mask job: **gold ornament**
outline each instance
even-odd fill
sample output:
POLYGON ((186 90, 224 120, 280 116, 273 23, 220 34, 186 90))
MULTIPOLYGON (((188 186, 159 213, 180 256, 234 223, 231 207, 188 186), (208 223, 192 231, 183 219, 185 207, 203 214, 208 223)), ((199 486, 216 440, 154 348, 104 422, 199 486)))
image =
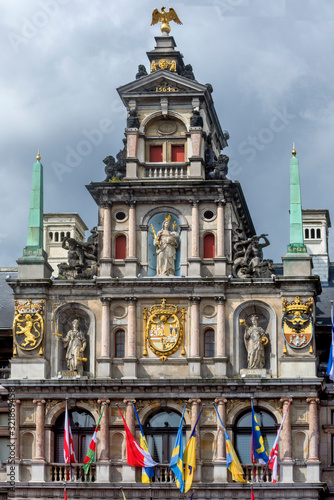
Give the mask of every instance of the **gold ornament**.
POLYGON ((182 349, 181 354, 185 356, 184 341, 184 328, 186 309, 179 310, 177 306, 172 304, 166 304, 166 299, 161 299, 161 305, 152 305, 149 309, 143 308, 143 314, 145 326, 145 334, 143 354, 145 357, 147 354, 147 344, 154 353, 159 356, 162 361, 166 361, 170 355, 177 351, 182 343, 182 349))
POLYGON ((165 33, 169 34, 171 30, 169 23, 169 21, 173 21, 178 24, 182 26, 182 23, 178 17, 174 9, 170 8, 168 12, 165 12, 165 7, 161 7, 161 13, 157 8, 153 10, 152 17, 152 21, 151 26, 152 26, 160 22, 162 23, 161 27, 161 31, 162 33, 167 32, 165 33))
POLYGON ((43 312, 44 306, 44 300, 42 300, 37 304, 32 304, 32 300, 29 298, 25 304, 19 304, 18 300, 15 303, 15 313, 13 326, 13 330, 15 345, 24 351, 31 351, 38 348, 43 340, 44 330, 43 312))
MULTIPOLYGON (((312 319, 313 301, 310 297, 305 303, 301 302, 300 297, 296 296, 294 301, 288 302, 286 298, 283 298, 283 334, 285 342, 293 349, 301 349, 309 345, 313 336, 313 317, 312 319)), ((314 352, 312 346, 310 348, 310 353, 314 352)), ((283 352, 286 353, 286 346, 285 344, 283 352)))

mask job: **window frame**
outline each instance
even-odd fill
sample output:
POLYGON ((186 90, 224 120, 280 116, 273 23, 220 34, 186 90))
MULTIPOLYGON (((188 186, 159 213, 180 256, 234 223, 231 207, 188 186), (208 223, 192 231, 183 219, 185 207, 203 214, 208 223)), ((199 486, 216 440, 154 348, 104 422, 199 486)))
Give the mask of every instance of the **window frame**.
POLYGON ((212 327, 209 327, 205 329, 203 333, 203 357, 206 358, 213 358, 215 355, 215 350, 216 352, 215 346, 216 348, 215 341, 216 336, 215 331, 212 327), (213 335, 213 341, 211 342, 206 342, 206 337, 209 332, 211 333, 212 331, 213 335), (212 348, 213 346, 213 354, 207 354, 207 345, 211 347, 212 348))

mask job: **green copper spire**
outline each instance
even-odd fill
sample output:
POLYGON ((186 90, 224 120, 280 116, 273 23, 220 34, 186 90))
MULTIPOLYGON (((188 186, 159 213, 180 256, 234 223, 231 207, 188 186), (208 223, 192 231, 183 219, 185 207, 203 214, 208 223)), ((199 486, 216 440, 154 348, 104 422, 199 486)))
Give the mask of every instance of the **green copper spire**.
POLYGON ((307 252, 304 242, 303 231, 302 215, 301 192, 300 184, 299 163, 296 154, 295 145, 293 145, 292 157, 290 161, 290 244, 288 247, 288 253, 294 253, 307 252))

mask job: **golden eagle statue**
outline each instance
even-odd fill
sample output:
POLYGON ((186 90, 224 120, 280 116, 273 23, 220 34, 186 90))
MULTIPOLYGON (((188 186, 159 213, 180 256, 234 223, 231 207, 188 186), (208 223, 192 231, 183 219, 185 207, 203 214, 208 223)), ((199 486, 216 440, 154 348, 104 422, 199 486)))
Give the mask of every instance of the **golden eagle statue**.
POLYGON ((173 21, 180 25, 182 25, 182 23, 179 18, 174 9, 170 8, 168 12, 165 12, 165 7, 161 7, 161 13, 157 8, 153 10, 152 16, 152 20, 151 27, 159 22, 162 22, 161 29, 162 33, 167 32, 165 33, 170 33, 171 29, 169 23, 169 21, 173 21))

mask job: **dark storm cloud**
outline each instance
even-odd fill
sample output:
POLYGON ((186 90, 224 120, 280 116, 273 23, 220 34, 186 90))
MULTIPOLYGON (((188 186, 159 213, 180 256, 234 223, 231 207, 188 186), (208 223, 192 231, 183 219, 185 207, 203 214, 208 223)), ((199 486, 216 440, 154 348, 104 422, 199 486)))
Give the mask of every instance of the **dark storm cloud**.
MULTIPOLYGON (((159 6, 155 1, 73 0, 14 0, 0 4, 1 108, 1 224, 0 229, 1 265, 14 265, 26 242, 32 163, 40 146, 45 173, 45 212, 78 211, 90 228, 97 223, 96 207, 84 185, 104 178, 102 158, 121 149, 126 115, 116 91, 117 87, 133 80, 139 64, 148 64, 146 52, 154 47, 159 28, 150 26, 151 11, 159 6)), ((334 107, 333 72, 332 58, 334 5, 331 1, 273 0, 194 0, 190 2, 177 0, 167 3, 177 10, 184 26, 172 26, 172 33, 187 63, 192 63, 197 81, 213 84, 213 96, 222 128, 229 130, 230 178, 241 182, 258 233, 268 233, 272 245, 266 249, 266 257, 278 261, 286 251, 289 235, 289 161, 295 140, 301 169, 303 208, 332 208, 334 107)))

